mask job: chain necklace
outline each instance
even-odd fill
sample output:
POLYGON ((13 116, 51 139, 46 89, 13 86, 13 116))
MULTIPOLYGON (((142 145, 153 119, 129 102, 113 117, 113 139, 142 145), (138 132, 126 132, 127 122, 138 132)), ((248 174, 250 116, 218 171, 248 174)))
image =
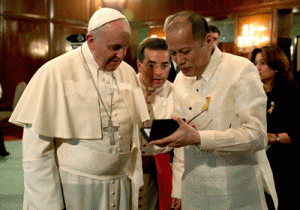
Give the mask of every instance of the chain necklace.
POLYGON ((85 58, 82 49, 82 45, 81 48, 81 53, 83 57, 86 68, 89 73, 91 77, 95 88, 98 95, 98 98, 101 103, 102 104, 105 111, 108 117, 108 126, 103 128, 104 132, 108 132, 109 137, 111 146, 112 145, 115 145, 114 134, 114 132, 118 131, 118 127, 117 126, 113 126, 112 119, 112 105, 114 88, 113 87, 114 83, 113 82, 113 75, 111 71, 112 81, 112 86, 111 91, 109 95, 111 95, 110 113, 110 116, 106 108, 99 91, 95 82, 92 76, 90 68, 88 66, 87 62, 85 58))

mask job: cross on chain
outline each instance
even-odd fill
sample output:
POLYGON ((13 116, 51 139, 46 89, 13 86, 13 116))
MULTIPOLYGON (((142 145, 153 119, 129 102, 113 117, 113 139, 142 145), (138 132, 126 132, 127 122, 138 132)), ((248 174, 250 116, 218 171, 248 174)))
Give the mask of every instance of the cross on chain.
POLYGON ((108 126, 103 128, 104 132, 108 132, 109 137, 110 141, 111 146, 112 145, 115 145, 114 134, 114 132, 118 131, 118 127, 117 126, 113 126, 112 120, 110 118, 108 121, 108 126))

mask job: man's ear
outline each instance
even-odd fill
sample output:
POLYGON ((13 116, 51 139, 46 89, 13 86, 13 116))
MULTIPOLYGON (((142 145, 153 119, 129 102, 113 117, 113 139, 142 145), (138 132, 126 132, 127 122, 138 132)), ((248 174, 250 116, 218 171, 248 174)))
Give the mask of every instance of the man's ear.
POLYGON ((142 64, 138 59, 137 61, 137 65, 139 73, 143 73, 142 72, 141 66, 142 64))
POLYGON ((90 50, 94 50, 93 44, 94 46, 95 39, 93 34, 89 34, 89 32, 86 36, 87 43, 89 47, 90 50))
POLYGON ((205 42, 210 46, 213 46, 213 38, 211 34, 209 32, 206 36, 205 42))

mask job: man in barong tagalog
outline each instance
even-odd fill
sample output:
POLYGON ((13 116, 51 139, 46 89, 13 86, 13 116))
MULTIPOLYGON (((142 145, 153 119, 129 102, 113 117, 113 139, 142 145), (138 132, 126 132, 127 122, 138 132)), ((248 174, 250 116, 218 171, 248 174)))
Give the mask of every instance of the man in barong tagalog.
POLYGON ((23 140, 23 162, 25 186, 24 209, 72 209, 99 210, 120 209, 125 210, 138 208, 138 190, 143 184, 143 179, 139 137, 139 124, 149 119, 147 109, 140 86, 133 68, 123 61, 130 41, 131 29, 124 15, 116 10, 108 8, 101 8, 92 15, 88 25, 87 41, 80 47, 50 61, 41 67, 32 78, 10 119, 10 122, 24 127, 23 140))
POLYGON ((168 137, 150 143, 158 146, 177 147, 184 147, 184 161, 185 170, 182 182, 182 209, 193 209, 237 209, 241 210, 252 209, 267 209, 264 191, 264 187, 272 196, 277 206, 277 198, 271 169, 265 151, 267 144, 266 104, 267 100, 259 75, 255 67, 248 59, 226 53, 222 53, 213 42, 206 20, 197 12, 189 11, 182 11, 166 19, 165 26, 166 40, 172 57, 181 70, 175 80, 174 85, 175 111, 180 115, 171 117, 178 122, 179 126, 178 130, 168 137), (195 129, 188 123, 194 123, 195 129), (186 118, 187 122, 183 122, 182 118, 186 118))

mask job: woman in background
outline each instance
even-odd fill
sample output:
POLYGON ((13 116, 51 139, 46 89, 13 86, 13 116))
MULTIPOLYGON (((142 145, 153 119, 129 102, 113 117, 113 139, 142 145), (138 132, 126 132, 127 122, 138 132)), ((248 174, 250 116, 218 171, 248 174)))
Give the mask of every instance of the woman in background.
MULTIPOLYGON (((296 195, 298 194, 299 186, 299 181, 297 177, 297 168, 299 157, 299 141, 298 129, 300 129, 299 122, 300 118, 299 117, 299 96, 298 91, 294 84, 292 72, 290 70, 289 60, 283 51, 278 46, 263 46, 265 47, 253 49, 249 59, 257 66, 263 86, 268 98, 267 107, 267 122, 268 142, 269 146, 267 153, 273 173, 279 201, 279 209, 293 209, 300 205, 296 195)), ((267 198, 269 209, 274 209, 272 202, 268 202, 268 195, 267 198)))

